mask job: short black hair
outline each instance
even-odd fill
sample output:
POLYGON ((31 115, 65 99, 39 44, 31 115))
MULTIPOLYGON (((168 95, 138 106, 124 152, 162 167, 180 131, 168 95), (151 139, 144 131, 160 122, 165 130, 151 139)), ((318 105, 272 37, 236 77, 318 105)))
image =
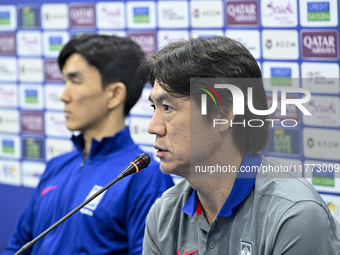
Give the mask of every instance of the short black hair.
MULTIPOLYGON (((249 109, 247 103, 247 88, 253 87, 253 106, 259 110, 263 110, 268 109, 266 94, 263 85, 261 71, 256 60, 248 50, 240 43, 230 38, 223 36, 205 38, 196 38, 178 42, 171 43, 166 46, 147 60, 140 66, 139 71, 152 85, 157 81, 162 88, 169 93, 175 96, 190 96, 190 80, 198 78, 218 78, 222 80, 226 79, 232 84, 240 88, 245 96, 245 115, 235 115, 234 122, 241 123, 253 119, 260 119, 265 124, 261 127, 255 127, 235 125, 231 128, 232 132, 233 142, 241 154, 247 152, 253 155, 264 150, 266 148, 268 137, 268 125, 265 120, 267 116, 261 116, 253 114, 249 109)), ((226 90, 220 90, 219 94, 223 96, 223 104, 228 110, 232 105, 232 94, 226 90)))
POLYGON ((126 37, 121 37, 113 35, 86 34, 73 38, 64 46, 59 55, 58 60, 58 64, 61 72, 68 58, 75 53, 82 55, 90 65, 94 66, 100 72, 102 83, 102 87, 104 88, 108 85, 115 82, 121 82, 125 84, 126 90, 126 97, 124 109, 124 115, 127 116, 132 108, 140 97, 145 84, 145 78, 138 76, 137 68, 145 58, 145 54, 138 44, 131 39, 126 37))

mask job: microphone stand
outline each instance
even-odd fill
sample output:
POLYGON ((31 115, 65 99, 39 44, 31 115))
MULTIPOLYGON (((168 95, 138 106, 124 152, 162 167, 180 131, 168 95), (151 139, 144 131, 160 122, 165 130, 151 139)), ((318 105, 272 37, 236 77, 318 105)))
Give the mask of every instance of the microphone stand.
POLYGON ((47 229, 32 240, 28 242, 17 251, 14 255, 18 255, 22 253, 24 251, 29 248, 35 243, 54 229, 74 214, 79 210, 98 196, 118 181, 125 177, 142 169, 146 167, 150 162, 150 156, 145 153, 138 155, 136 159, 132 162, 130 162, 129 166, 125 169, 113 180, 84 201, 84 202, 79 205, 47 229))

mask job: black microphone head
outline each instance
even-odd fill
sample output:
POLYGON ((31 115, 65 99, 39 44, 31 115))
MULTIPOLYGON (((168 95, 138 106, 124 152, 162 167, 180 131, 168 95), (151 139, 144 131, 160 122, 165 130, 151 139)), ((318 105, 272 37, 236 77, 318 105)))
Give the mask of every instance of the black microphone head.
POLYGON ((122 178, 129 175, 137 172, 147 167, 151 161, 151 159, 149 155, 145 153, 141 153, 143 154, 138 155, 122 172, 119 176, 119 178, 122 178))
POLYGON ((147 167, 150 164, 151 160, 150 156, 148 154, 144 153, 143 153, 139 155, 132 161, 138 166, 139 170, 140 170, 147 167))

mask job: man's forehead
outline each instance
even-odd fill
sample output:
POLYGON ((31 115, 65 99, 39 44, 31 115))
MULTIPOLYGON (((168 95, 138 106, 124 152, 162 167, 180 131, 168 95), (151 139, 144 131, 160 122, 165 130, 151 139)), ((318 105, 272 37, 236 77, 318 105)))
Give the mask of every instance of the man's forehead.
POLYGON ((153 102, 156 102, 154 101, 160 102, 165 100, 170 101, 174 101, 174 97, 172 96, 160 86, 156 83, 155 83, 150 93, 149 100, 153 102))

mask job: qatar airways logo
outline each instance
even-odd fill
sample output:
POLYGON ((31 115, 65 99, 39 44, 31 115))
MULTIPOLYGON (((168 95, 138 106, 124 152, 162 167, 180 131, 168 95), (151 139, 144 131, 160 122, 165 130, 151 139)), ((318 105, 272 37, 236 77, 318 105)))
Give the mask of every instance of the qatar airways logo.
POLYGON ((302 56, 305 58, 331 58, 333 59, 338 58, 339 54, 338 53, 338 31, 302 31, 302 56))
MULTIPOLYGON (((272 92, 272 104, 269 109, 263 110, 255 109, 253 102, 253 88, 248 88, 246 97, 247 99, 247 105, 251 113, 261 116, 268 116, 274 113, 278 108, 283 116, 287 116, 287 105, 294 105, 305 115, 309 116, 311 114, 303 104, 308 102, 311 98, 311 94, 308 90, 301 88, 284 88, 280 89, 281 97, 281 104, 279 108, 278 107, 279 89, 274 88, 272 92), (288 98, 286 95, 290 93, 299 94, 304 96, 300 98, 288 98)), ((231 84, 215 84, 213 87, 205 83, 199 83, 203 86, 199 89, 205 93, 201 95, 201 115, 207 115, 207 94, 212 99, 216 107, 223 106, 221 98, 215 89, 225 89, 231 91, 232 99, 233 115, 245 115, 245 96, 240 88, 231 84)), ((247 123, 244 119, 243 122, 236 122, 232 120, 224 119, 213 119, 213 127, 229 123, 231 126, 238 125, 253 127, 260 127, 264 126, 264 121, 260 119, 250 119, 247 123)), ((279 121, 283 127, 296 127, 298 123, 295 119, 265 119, 273 127, 279 121)))
POLYGON ((258 23, 258 2, 256 1, 246 0, 248 1, 243 1, 237 0, 239 1, 227 1, 226 4, 226 20, 228 25, 257 25, 258 23))

